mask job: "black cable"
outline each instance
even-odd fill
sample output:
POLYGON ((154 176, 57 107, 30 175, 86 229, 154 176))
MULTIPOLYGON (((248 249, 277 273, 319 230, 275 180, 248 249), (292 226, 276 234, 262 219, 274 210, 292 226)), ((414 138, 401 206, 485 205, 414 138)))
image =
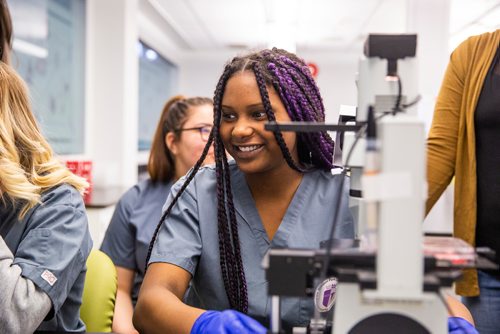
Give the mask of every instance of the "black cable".
MULTIPOLYGON (((330 232, 326 244, 326 253, 324 258, 322 270, 320 276, 320 280, 326 279, 327 272, 331 256, 331 251, 333 247, 333 239, 335 231, 336 226, 338 222, 340 208, 342 200, 343 190, 345 177, 349 167, 344 167, 343 171, 338 175, 342 176, 340 185, 339 190, 339 195, 337 198, 336 209, 334 218, 330 232)), ((357 131, 355 139, 347 154, 345 166, 349 166, 350 159, 359 140, 365 133, 367 128, 367 124, 366 123, 357 131)), ((388 115, 393 114, 393 112, 384 112, 376 118, 376 122, 377 121, 388 115)))
MULTIPOLYGON (((331 256, 331 252, 333 245, 333 239, 335 231, 339 218, 340 209, 342 201, 344 185, 344 182, 348 169, 344 168, 342 172, 340 173, 341 177, 339 192, 336 203, 335 208, 335 214, 330 232, 326 244, 326 251, 323 263, 323 267, 320 276, 320 281, 326 279, 327 272, 331 256)), ((357 131, 355 139, 347 154, 345 166, 348 166, 350 159, 355 148, 359 140, 365 132, 366 128, 366 124, 365 124, 357 131)))
POLYGON ((411 102, 407 104, 404 104, 402 105, 403 109, 409 108, 410 107, 418 103, 421 99, 421 95, 417 95, 415 99, 411 102))
POLYGON ((400 78, 397 74, 394 76, 397 80, 398 86, 398 93, 394 108, 393 109, 393 113, 394 115, 398 112, 402 111, 401 109, 402 91, 402 83, 400 78))
MULTIPOLYGON (((333 222, 326 245, 326 254, 324 259, 323 266, 320 278, 324 280, 326 277, 328 267, 331 256, 331 252, 333 245, 333 238, 335 231, 336 226, 338 222, 339 213, 341 204, 345 177, 347 172, 347 168, 343 168, 345 169, 339 174, 342 176, 340 184, 340 196, 338 196, 337 202, 335 208, 335 216, 333 222)), ((402 83, 400 77, 397 75, 394 76, 397 78, 398 86, 398 93, 396 101, 392 111, 390 112, 384 112, 375 119, 375 121, 379 121, 382 118, 390 114, 394 115, 399 112, 402 112, 401 106, 402 94, 402 83)), ((366 123, 357 131, 355 139, 351 147, 348 152, 346 159, 345 166, 349 166, 349 162, 352 154, 359 140, 365 133, 367 127, 366 123)), ((417 103, 420 99, 419 95, 416 100, 411 103, 412 106, 417 103)), ((402 108, 405 108, 404 104, 402 108)))
MULTIPOLYGON (((339 174, 342 176, 339 190, 340 194, 339 194, 335 208, 336 208, 335 215, 326 245, 326 254, 324 258, 322 271, 321 272, 320 279, 324 280, 326 277, 330 259, 331 257, 331 251, 333 247, 333 240, 335 229, 339 219, 339 213, 341 205, 345 177, 349 167, 344 167, 343 171, 339 174)), ((374 120, 377 122, 384 117, 391 114, 394 115, 399 112, 403 112, 405 108, 412 106, 419 102, 421 98, 419 94, 415 100, 408 104, 401 105, 402 95, 402 82, 399 76, 396 75, 398 86, 398 93, 396 101, 392 111, 383 112, 374 120)), ((347 154, 345 166, 349 166, 351 156, 359 140, 366 132, 367 124, 363 124, 363 126, 357 131, 355 139, 347 154)))

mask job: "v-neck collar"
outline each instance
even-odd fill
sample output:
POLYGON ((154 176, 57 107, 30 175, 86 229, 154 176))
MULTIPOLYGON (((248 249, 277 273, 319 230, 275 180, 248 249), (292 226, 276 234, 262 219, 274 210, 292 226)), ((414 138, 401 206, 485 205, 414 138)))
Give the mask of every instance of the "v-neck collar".
POLYGON ((296 224, 299 214, 307 197, 309 196, 311 180, 310 173, 305 173, 289 205, 277 231, 271 242, 266 232, 259 214, 254 200, 243 173, 238 168, 232 176, 233 192, 237 194, 234 198, 235 209, 244 222, 245 221, 250 228, 259 244, 262 257, 266 253, 270 246, 279 248, 283 247, 287 247, 288 238, 293 229, 296 224))

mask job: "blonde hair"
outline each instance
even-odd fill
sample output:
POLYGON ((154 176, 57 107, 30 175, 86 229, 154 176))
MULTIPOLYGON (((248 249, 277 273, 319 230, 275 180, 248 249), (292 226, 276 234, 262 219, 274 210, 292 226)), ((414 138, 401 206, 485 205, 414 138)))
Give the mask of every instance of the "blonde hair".
POLYGON ((39 203, 41 194, 48 189, 63 183, 69 184, 83 194, 88 185, 84 179, 74 175, 59 161, 55 158, 52 149, 41 133, 32 112, 27 87, 19 75, 7 64, 0 62, 0 197, 2 201, 10 200, 17 205, 21 203, 20 218, 24 217, 27 211, 39 203))

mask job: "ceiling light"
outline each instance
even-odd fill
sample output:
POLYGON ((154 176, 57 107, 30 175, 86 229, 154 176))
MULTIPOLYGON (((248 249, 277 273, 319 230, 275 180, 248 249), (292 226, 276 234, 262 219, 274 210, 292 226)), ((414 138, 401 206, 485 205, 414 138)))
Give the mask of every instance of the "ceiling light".
POLYGON ((151 49, 147 49, 145 53, 146 58, 151 61, 153 61, 157 59, 158 57, 157 53, 153 50, 151 49))

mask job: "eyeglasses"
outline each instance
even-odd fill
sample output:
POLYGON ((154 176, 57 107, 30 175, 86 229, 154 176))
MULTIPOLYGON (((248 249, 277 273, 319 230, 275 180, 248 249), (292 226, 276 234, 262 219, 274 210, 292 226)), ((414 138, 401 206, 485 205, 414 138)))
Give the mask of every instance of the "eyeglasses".
POLYGON ((175 130, 179 132, 186 131, 196 130, 199 131, 201 139, 204 141, 208 141, 209 136, 212 130, 212 126, 198 126, 200 127, 187 128, 183 128, 175 130))

